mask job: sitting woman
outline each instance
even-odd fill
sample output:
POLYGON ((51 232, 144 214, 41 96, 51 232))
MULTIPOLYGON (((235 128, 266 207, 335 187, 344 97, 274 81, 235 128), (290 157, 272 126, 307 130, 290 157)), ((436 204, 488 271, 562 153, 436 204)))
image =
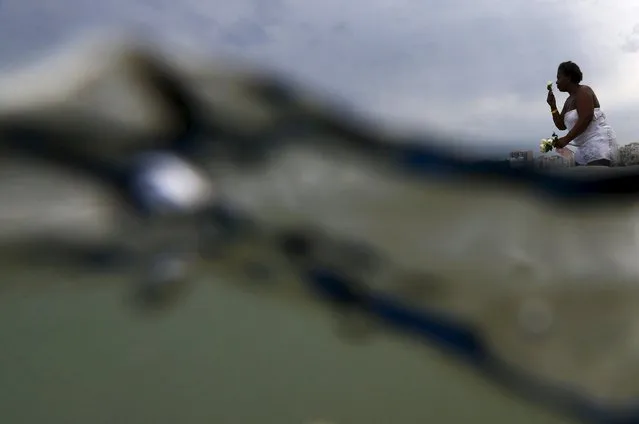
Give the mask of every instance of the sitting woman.
POLYGON ((560 113, 557 108, 554 93, 549 89, 547 101, 550 107, 555 126, 560 130, 569 130, 566 135, 556 140, 555 145, 556 149, 562 149, 569 145, 576 147, 574 158, 576 165, 587 165, 610 166, 615 159, 618 149, 615 133, 607 121, 605 114, 601 111, 599 101, 593 90, 588 86, 580 84, 583 76, 581 70, 575 63, 568 61, 560 64, 558 68, 556 85, 558 90, 569 94, 560 113))

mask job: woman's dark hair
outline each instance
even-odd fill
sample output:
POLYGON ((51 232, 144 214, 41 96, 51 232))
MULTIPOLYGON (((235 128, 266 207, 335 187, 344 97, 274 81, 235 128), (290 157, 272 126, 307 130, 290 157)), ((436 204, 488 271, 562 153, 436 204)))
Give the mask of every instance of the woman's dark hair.
POLYGON ((568 77, 572 83, 578 84, 583 80, 583 75, 578 65, 571 61, 567 61, 560 64, 557 71, 568 77))

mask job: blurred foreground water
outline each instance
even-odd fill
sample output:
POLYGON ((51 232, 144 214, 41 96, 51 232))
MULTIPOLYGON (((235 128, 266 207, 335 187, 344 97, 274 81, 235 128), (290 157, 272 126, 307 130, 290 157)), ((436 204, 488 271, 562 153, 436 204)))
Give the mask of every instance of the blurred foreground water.
MULTIPOLYGON (((276 275, 266 281, 237 280, 237 274, 228 277, 219 266, 202 263, 191 292, 174 308, 144 315, 129 304, 131 279, 124 273, 65 264, 61 257, 41 257, 29 265, 14 252, 5 252, 0 262, 0 409, 3 423, 141 423, 300 424, 322 419, 335 424, 412 423, 560 423, 570 422, 508 393, 455 360, 409 337, 382 331, 364 343, 350 343, 337 336, 331 311, 297 293, 282 298, 281 290, 304 286, 291 275, 276 275)), ((108 215, 97 220, 101 196, 86 196, 81 180, 74 182, 50 170, 25 168, 4 163, 0 196, 12 199, 12 208, 2 207, 5 219, 9 210, 36 233, 50 227, 50 234, 75 242, 101 238, 108 215)), ((5 238, 11 229, 24 236, 25 228, 1 225, 5 238)))
MULTIPOLYGON (((192 291, 174 308, 145 315, 129 304, 131 278, 125 273, 63 263, 64 255, 22 260, 15 252, 5 251, 0 259, 0 406, 2 423, 132 423, 301 424, 323 419, 334 424, 411 423, 556 423, 570 423, 528 403, 479 376, 459 362, 411 338, 382 331, 364 343, 349 343, 337 335, 331 311, 295 292, 285 298, 280 291, 304 287, 293 275, 276 275, 266 281, 242 281, 211 264, 201 263, 192 291)), ((0 225, 6 238, 11 230, 24 237, 27 225, 37 234, 50 227, 50 234, 74 242, 101 238, 108 215, 96 220, 100 196, 86 196, 82 181, 71 182, 69 178, 46 169, 28 169, 4 163, 0 195, 11 200, 12 208, 2 207, 3 214, 22 217, 23 227, 0 225)))
POLYGON ((2 423, 131 423, 302 424, 321 419, 337 424, 397 423, 402 424, 434 422, 443 424, 469 422, 499 424, 569 423, 518 399, 469 371, 456 361, 417 342, 394 334, 379 334, 366 344, 347 344, 335 335, 333 321, 328 311, 303 302, 289 303, 268 295, 269 287, 231 285, 203 269, 193 290, 174 311, 152 316, 139 315, 126 308, 123 290, 127 282, 114 276, 95 277, 76 270, 40 267, 12 272, 10 264, 3 264, 0 297, 0 406, 2 423))
MULTIPOLYGON (((475 375, 457 361, 410 338, 388 333, 378 334, 365 344, 348 343, 338 337, 330 311, 299 296, 292 302, 270 292, 277 286, 303 286, 286 275, 287 281, 238 281, 220 273, 220 269, 203 263, 190 293, 175 308, 145 315, 129 306, 128 298, 131 281, 127 274, 64 264, 61 257, 41 257, 30 263, 6 250, 0 260, 0 407, 2 423, 136 423, 303 424, 320 418, 336 424, 405 423, 553 423, 567 422, 509 395, 506 391, 475 375)), ((3 199, 11 199, 12 208, 1 208, 23 218, 22 223, 35 231, 51 227, 51 234, 81 240, 102 234, 101 222, 95 219, 95 197, 82 196, 82 183, 75 184, 42 170, 20 173, 20 167, 4 164, 0 189, 3 199), (74 223, 74 232, 63 223, 74 223)), ((24 236, 26 229, 1 225, 6 237, 11 229, 24 236)))

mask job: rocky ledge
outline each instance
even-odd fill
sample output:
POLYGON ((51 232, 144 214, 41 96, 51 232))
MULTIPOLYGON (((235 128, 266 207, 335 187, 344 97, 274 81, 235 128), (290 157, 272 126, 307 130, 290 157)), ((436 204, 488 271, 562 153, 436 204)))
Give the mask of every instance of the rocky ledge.
POLYGON ((626 166, 639 165, 639 141, 634 143, 630 143, 619 148, 619 154, 617 166, 626 166))

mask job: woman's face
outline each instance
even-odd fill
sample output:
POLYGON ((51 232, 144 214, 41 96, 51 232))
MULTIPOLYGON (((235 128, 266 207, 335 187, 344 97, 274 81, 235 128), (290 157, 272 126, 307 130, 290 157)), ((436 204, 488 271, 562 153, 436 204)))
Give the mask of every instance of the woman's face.
POLYGON ((557 79, 556 83, 557 89, 561 92, 566 92, 571 83, 569 77, 560 71, 558 71, 557 74, 557 79))

